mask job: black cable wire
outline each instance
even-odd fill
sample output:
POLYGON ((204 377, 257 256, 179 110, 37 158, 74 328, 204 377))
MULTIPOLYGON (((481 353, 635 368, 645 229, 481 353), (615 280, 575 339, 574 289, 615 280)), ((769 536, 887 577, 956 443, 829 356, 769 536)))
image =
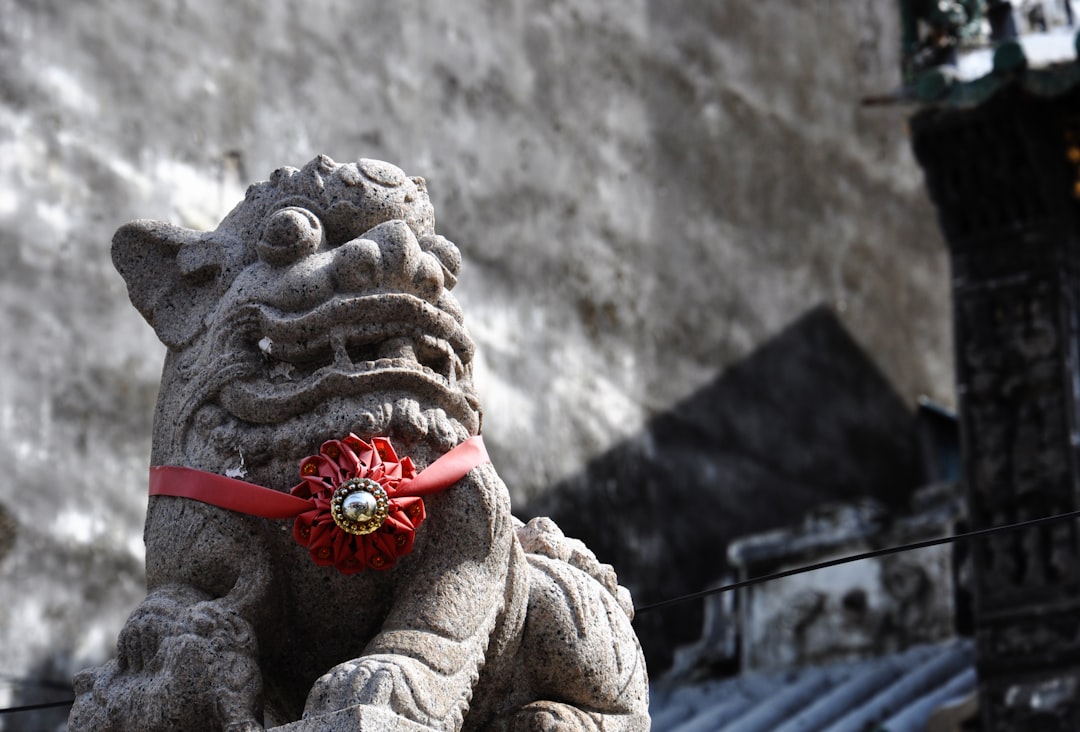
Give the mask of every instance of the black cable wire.
POLYGON ((760 576, 646 605, 635 609, 635 615, 657 609, 708 596, 738 589, 777 579, 860 560, 996 534, 1014 531, 1041 525, 1080 517, 1080 510, 1010 524, 968 532, 951 536, 880 549, 760 576))
MULTIPOLYGON (((71 692, 72 688, 71 682, 49 679, 28 679, 0 673, 0 686, 17 687, 34 687, 42 689, 71 692)), ((75 699, 71 698, 61 701, 40 703, 0 709, 0 715, 11 713, 25 712, 43 709, 70 706, 74 703, 75 699)))
POLYGON ((0 674, 0 686, 15 687, 33 687, 66 691, 71 689, 71 683, 67 681, 44 679, 27 679, 6 674, 0 674))
MULTIPOLYGON (((1010 524, 972 531, 955 535, 874 550, 752 578, 635 608, 635 615, 685 602, 774 580, 856 561, 997 534, 1025 529, 1045 524, 1080 518, 1080 510, 1010 524)), ((64 701, 36 704, 0 709, 0 715, 73 705, 75 698, 64 701)), ((54 682, 21 680, 23 684, 53 687, 54 682)))
POLYGON ((62 701, 34 704, 0 709, 0 715, 12 713, 24 712, 59 707, 70 706, 75 702, 74 698, 62 701))

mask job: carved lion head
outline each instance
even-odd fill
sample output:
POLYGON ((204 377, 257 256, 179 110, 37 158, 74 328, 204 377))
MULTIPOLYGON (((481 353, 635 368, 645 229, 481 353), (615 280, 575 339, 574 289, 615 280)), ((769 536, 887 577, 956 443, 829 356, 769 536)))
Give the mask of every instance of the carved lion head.
POLYGON ((200 232, 155 221, 135 221, 119 229, 113 240, 113 261, 127 283, 132 301, 169 349, 156 413, 153 461, 158 464, 179 463, 211 471, 244 470, 267 485, 291 481, 278 477, 282 461, 292 464, 326 438, 354 432, 360 436, 389 435, 400 442, 442 452, 480 429, 480 407, 472 383, 473 344, 463 325, 462 311, 451 294, 462 262, 457 246, 435 233, 433 212, 422 177, 409 178, 396 166, 370 159, 341 165, 322 155, 300 169, 280 168, 267 181, 250 186, 244 199, 213 232, 200 232))

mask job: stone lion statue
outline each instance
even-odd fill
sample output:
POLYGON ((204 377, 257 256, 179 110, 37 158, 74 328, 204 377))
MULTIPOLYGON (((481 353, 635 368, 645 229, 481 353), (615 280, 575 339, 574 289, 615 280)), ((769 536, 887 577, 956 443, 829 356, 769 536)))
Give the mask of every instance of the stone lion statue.
POLYGON ((630 623, 633 605, 610 568, 544 518, 523 525, 511 516, 508 491, 478 445, 482 411, 472 383, 473 346, 452 290, 462 264, 458 248, 436 232, 424 179, 407 177, 394 165, 372 160, 340 165, 322 155, 300 169, 285 167, 256 185, 213 232, 198 232, 155 221, 134 221, 115 234, 112 255, 133 302, 168 348, 155 418, 152 463, 151 493, 145 529, 148 594, 121 631, 115 660, 78 674, 70 730, 260 730, 277 724, 280 730, 647 730, 648 685, 643 656, 630 623), (424 479, 470 445, 472 458, 449 477, 424 479), (278 498, 301 507, 272 516, 278 498))

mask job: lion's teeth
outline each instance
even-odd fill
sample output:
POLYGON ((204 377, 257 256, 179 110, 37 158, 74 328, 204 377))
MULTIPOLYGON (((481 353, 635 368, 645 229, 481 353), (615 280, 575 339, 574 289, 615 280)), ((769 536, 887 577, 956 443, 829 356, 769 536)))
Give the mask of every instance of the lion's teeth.
POLYGON ((276 361, 269 371, 269 377, 273 383, 280 383, 286 381, 290 381, 295 378, 296 370, 292 364, 281 361, 276 361))
POLYGON ((415 362, 417 360, 412 339, 405 337, 399 337, 387 340, 379 346, 378 355, 379 359, 403 359, 415 362))
POLYGON ((330 334, 330 343, 333 355, 333 362, 334 367, 340 370, 352 368, 353 362, 347 350, 344 335, 340 330, 336 330, 330 334))

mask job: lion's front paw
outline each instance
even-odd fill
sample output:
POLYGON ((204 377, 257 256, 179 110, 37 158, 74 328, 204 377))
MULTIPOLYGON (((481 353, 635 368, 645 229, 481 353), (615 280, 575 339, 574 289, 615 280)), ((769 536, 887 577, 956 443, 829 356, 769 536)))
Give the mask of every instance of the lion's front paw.
POLYGON ((305 717, 310 713, 325 713, 359 704, 382 706, 389 706, 396 678, 401 676, 400 670, 396 666, 377 663, 370 659, 347 661, 335 667, 317 681, 308 697, 305 717))
POLYGON ((154 592, 147 596, 133 612, 118 637, 117 658, 120 670, 136 673, 152 669, 161 644, 166 639, 188 631, 190 607, 204 598, 195 589, 179 586, 171 586, 154 592))
POLYGON ((308 696, 304 714, 304 719, 357 705, 378 707, 397 715, 426 726, 440 728, 449 723, 445 692, 441 687, 445 677, 438 677, 417 660, 408 657, 385 654, 368 656, 342 663, 317 680, 308 696))
POLYGON ((117 659, 121 669, 137 673, 151 668, 157 655, 162 641, 166 638, 179 634, 184 629, 175 614, 159 613, 156 608, 144 606, 136 609, 118 636, 117 649, 117 659))

